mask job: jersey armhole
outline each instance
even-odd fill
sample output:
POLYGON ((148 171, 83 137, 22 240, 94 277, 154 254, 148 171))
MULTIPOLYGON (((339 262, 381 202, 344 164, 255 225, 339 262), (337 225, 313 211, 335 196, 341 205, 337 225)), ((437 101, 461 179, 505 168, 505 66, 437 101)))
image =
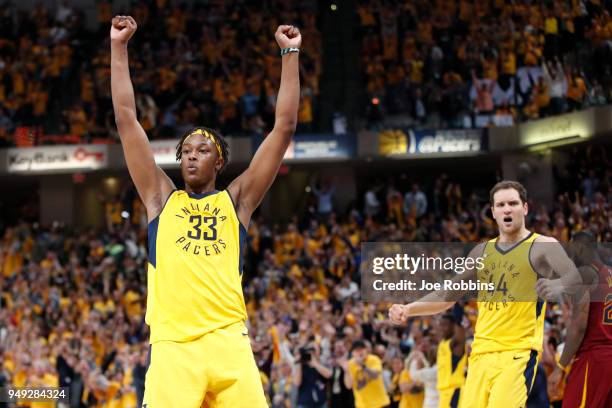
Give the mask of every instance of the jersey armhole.
POLYGON ((529 264, 532 269, 538 278, 546 278, 540 274, 534 264, 532 260, 532 250, 536 241, 537 237, 538 239, 539 234, 532 232, 533 236, 532 240, 531 240, 529 249, 528 254, 528 258, 529 264))
POLYGON ((239 225, 239 274, 242 276, 244 264, 244 250, 246 247, 247 234, 247 230, 240 220, 238 216, 237 209, 233 198, 228 189, 223 190, 226 192, 229 198, 237 220, 239 225))
POLYGON ((178 189, 173 189, 166 199, 166 200, 162 206, 160 211, 158 215, 152 220, 148 223, 148 226, 157 221, 163 212, 167 204, 174 193, 178 191, 178 189))
POLYGON ((234 199, 228 189, 223 190, 226 192, 232 204, 232 207, 234 210, 235 215, 241 229, 246 233, 247 229, 242 223, 239 218, 238 215, 237 211, 237 207, 235 203, 234 199))
POLYGON ((177 190, 175 189, 170 193, 161 209, 160 213, 147 225, 147 237, 148 241, 147 245, 148 249, 148 262, 156 269, 156 256, 157 232, 158 230, 160 217, 166 205, 172 196, 177 190))
POLYGON ((492 240, 488 240, 481 243, 483 244, 482 250, 480 256, 481 257, 483 257, 485 255, 487 247, 491 241, 492 240))

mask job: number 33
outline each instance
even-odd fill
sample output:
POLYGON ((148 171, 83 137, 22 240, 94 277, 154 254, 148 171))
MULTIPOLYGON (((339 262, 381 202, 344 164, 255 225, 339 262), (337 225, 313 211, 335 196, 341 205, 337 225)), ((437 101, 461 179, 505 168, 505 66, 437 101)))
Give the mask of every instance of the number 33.
POLYGON ((191 215, 189 219, 189 223, 193 225, 193 230, 189 230, 187 236, 192 239, 198 240, 201 238, 204 240, 216 240, 217 236, 217 231, 215 227, 217 222, 216 217, 212 216, 191 215), (208 227, 203 234, 201 228, 202 224, 208 227))

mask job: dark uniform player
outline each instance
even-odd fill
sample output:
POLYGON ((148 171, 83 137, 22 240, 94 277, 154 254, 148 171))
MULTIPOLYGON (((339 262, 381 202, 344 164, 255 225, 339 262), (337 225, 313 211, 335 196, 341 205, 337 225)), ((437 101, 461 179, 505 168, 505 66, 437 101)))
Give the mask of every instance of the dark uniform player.
POLYGON ((574 245, 572 249, 575 253, 574 258, 587 288, 577 293, 572 302, 572 312, 564 349, 552 378, 553 383, 558 383, 566 366, 574 359, 568 376, 562 407, 567 408, 585 407, 592 408, 612 407, 612 269, 603 263, 594 249, 595 238, 588 232, 580 232, 573 239, 574 245), (591 298, 604 301, 590 302, 591 298))

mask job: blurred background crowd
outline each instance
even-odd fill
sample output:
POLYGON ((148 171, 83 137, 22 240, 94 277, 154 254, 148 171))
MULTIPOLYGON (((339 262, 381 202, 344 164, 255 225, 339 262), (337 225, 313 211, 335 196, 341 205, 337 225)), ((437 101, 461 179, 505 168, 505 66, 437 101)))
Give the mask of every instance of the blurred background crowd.
MULTIPOLYGON (((476 242, 496 236, 496 226, 489 213, 488 197, 465 187, 469 183, 440 173, 429 186, 399 177, 380 187, 362 186, 362 199, 347 208, 335 207, 333 180, 313 187, 308 209, 283 226, 257 215, 249 226, 244 274, 244 292, 250 320, 253 347, 269 403, 274 407, 353 407, 353 393, 342 381, 353 346, 363 340, 365 352, 378 358, 383 369, 382 388, 394 406, 421 407, 437 391, 422 370, 436 368, 436 347, 445 331, 441 317, 411 319, 407 326, 392 327, 387 319, 387 304, 370 304, 360 301, 360 243, 368 241, 403 241, 476 242)), ((70 387, 70 407, 135 407, 142 398, 148 351, 148 329, 144 322, 146 293, 147 223, 140 202, 131 194, 106 202, 107 227, 80 230, 61 225, 42 226, 37 223, 3 220, 0 247, 0 282, 2 289, 0 303, 0 385, 70 387)), ((567 242, 575 231, 590 230, 600 243, 612 240, 612 170, 604 149, 572 148, 569 167, 556 170, 556 202, 553 207, 531 206, 527 222, 529 229, 567 242)), ((546 375, 555 367, 554 357, 563 341, 569 312, 562 303, 551 304, 546 310, 545 347, 530 407, 543 407, 562 398, 563 389, 547 389, 546 375)), ((451 321, 466 334, 468 351, 476 316, 476 304, 462 301, 453 309, 451 321)))
MULTIPOLYGON (((173 138, 184 129, 203 123, 226 134, 259 133, 273 124, 276 94, 280 81, 280 59, 273 33, 281 21, 296 24, 308 40, 303 43, 301 63, 302 99, 300 118, 305 127, 312 122, 312 101, 318 93, 318 81, 321 71, 321 37, 316 25, 315 1, 226 1, 194 2, 189 6, 181 2, 160 0, 134 3, 129 9, 140 28, 130 43, 130 60, 141 123, 152 138, 173 138)), ((31 10, 17 9, 14 4, 0 4, 0 139, 9 144, 17 127, 32 127, 45 135, 69 135, 63 138, 42 139, 47 143, 73 141, 118 142, 112 110, 110 82, 109 26, 114 11, 109 0, 96 1, 98 30, 90 29, 83 11, 63 0, 54 11, 41 3, 31 10)))
MULTIPOLYGON (((129 48, 139 117, 151 138, 173 137, 186 128, 203 123, 230 135, 260 133, 271 128, 281 65, 273 34, 278 23, 289 21, 300 27, 305 39, 301 55, 301 103, 298 132, 331 131, 334 118, 347 120, 350 132, 396 125, 435 128, 506 126, 528 119, 605 104, 611 100, 612 21, 609 1, 550 0, 541 2, 523 1, 421 1, 367 0, 343 2, 259 0, 255 1, 211 1, 186 3, 164 0, 136 2, 128 8, 140 27, 129 48), (328 13, 341 13, 342 28, 329 23, 328 13), (333 59, 345 56, 344 64, 333 59), (327 64, 321 63, 325 52, 327 64)), ((114 8, 108 0, 96 0, 95 23, 89 23, 91 16, 65 0, 51 9, 41 3, 30 9, 17 8, 13 3, 0 4, 0 144, 88 142, 104 143, 117 141, 110 98, 108 29, 112 13, 125 12, 128 6, 114 8)))
POLYGON ((363 44, 362 55, 367 81, 367 93, 371 101, 371 125, 380 125, 375 116, 409 113, 415 125, 451 127, 509 125, 518 121, 556 114, 606 103, 610 98, 610 61, 612 22, 609 12, 610 3, 597 1, 518 1, 514 2, 492 1, 479 2, 443 0, 433 2, 364 0, 359 3, 358 12, 363 44))

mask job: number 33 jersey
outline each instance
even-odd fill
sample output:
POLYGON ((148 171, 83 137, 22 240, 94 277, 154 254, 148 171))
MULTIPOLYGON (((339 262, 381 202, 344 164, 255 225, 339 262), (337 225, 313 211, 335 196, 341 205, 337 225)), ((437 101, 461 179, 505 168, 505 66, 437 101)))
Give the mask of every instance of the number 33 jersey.
POLYGON ((193 194, 180 190, 172 192, 161 212, 148 226, 149 261, 148 266, 148 290, 146 320, 151 330, 150 342, 167 341, 185 342, 193 340, 207 333, 240 321, 246 321, 247 316, 241 282, 242 266, 242 249, 245 245, 246 231, 238 219, 232 199, 227 191, 215 191, 203 194, 193 194))
POLYGON ((530 251, 537 234, 531 233, 525 239, 511 246, 502 247, 495 238, 487 242, 482 255, 484 267, 478 270, 478 280, 495 284, 495 290, 480 291, 478 297, 478 316, 476 324, 472 349, 473 354, 514 350, 532 350, 541 351, 542 347, 544 326, 545 303, 538 300, 535 288, 538 276, 530 261, 530 251))

